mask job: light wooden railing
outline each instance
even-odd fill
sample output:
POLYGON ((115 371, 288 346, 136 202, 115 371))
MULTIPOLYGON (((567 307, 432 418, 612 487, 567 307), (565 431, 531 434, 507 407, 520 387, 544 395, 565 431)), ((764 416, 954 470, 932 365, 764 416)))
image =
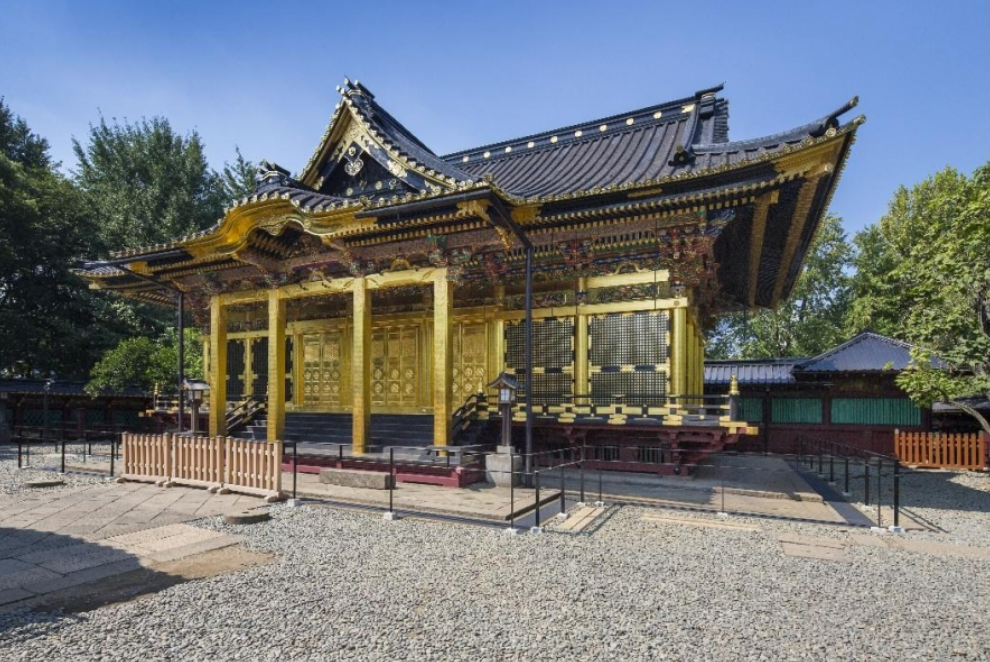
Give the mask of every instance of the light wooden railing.
POLYGON ((165 486, 184 485, 208 487, 211 491, 229 491, 262 496, 269 500, 281 499, 281 464, 283 445, 282 441, 264 442, 241 440, 228 437, 196 437, 170 434, 152 435, 125 433, 122 437, 123 468, 122 479, 149 482, 165 486))
POLYGON ((982 433, 952 434, 914 432, 900 432, 895 435, 895 453, 904 464, 924 467, 970 469, 981 469, 987 467, 987 435, 982 433))

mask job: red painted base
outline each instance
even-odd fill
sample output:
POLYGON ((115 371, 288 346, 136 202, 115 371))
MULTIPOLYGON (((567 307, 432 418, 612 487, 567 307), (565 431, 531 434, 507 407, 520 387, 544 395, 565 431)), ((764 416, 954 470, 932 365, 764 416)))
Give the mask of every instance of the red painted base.
MULTIPOLYGON (((430 484, 458 488, 473 484, 484 480, 484 471, 480 467, 440 466, 403 463, 395 465, 396 483, 430 484)), ((336 468, 388 472, 390 468, 388 462, 369 460, 338 459, 334 457, 314 455, 299 455, 296 469, 297 473, 318 474, 323 468, 336 468)), ((292 471, 293 467, 291 457, 283 457, 282 471, 292 471)))

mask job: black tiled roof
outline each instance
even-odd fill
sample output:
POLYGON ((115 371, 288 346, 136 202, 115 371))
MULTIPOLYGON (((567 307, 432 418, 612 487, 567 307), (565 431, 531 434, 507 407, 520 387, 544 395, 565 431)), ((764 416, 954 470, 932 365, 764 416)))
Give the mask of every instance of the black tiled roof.
POLYGON ((404 156, 413 160, 429 169, 458 181, 470 181, 472 176, 456 166, 440 158, 380 105, 374 100, 374 96, 363 86, 352 87, 347 94, 356 112, 374 129, 384 136, 385 140, 404 156))
POLYGON ((792 373, 795 366, 806 359, 798 358, 784 358, 780 359, 746 360, 706 361, 704 368, 704 381, 706 385, 717 384, 729 385, 732 375, 736 375, 737 381, 740 385, 788 384, 796 383, 792 373))
MULTIPOLYGON (((910 351, 914 346, 909 343, 891 338, 869 331, 864 331, 848 341, 820 355, 810 359, 800 365, 797 370, 803 373, 841 372, 845 371, 862 372, 903 371, 911 362, 910 351)), ((937 366, 939 362, 932 362, 937 366)))
POLYGON ((446 155, 443 159, 478 178, 488 174, 503 189, 519 197, 542 197, 689 174, 693 172, 733 166, 800 143, 809 137, 820 136, 830 127, 837 126, 837 117, 855 104, 855 99, 836 111, 813 122, 782 133, 746 141, 728 142, 728 102, 715 96, 722 86, 698 92, 693 96, 610 117, 446 155))

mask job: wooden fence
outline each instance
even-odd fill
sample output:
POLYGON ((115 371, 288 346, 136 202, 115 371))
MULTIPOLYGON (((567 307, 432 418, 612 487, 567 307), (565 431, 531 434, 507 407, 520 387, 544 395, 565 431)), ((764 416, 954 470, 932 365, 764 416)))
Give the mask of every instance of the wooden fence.
POLYGON ((986 433, 949 434, 914 432, 905 432, 895 434, 895 454, 904 464, 925 467, 969 469, 982 469, 987 467, 988 440, 986 433))
POLYGON ((271 499, 282 498, 281 486, 283 445, 281 441, 270 443, 235 439, 228 437, 195 437, 166 434, 162 435, 135 434, 125 433, 122 437, 123 470, 122 479, 155 482, 161 486, 182 485, 201 486, 218 491, 225 490, 262 496, 271 499))

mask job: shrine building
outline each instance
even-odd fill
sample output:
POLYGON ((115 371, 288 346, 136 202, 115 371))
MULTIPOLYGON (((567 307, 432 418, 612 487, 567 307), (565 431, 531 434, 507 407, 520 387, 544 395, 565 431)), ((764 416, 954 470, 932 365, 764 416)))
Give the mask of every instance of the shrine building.
POLYGON ((343 429, 356 454, 387 442, 396 429, 426 432, 423 444, 458 444, 454 413, 504 370, 519 380, 521 397, 512 420, 522 423, 528 402, 542 443, 584 442, 617 446, 632 438, 639 448, 720 447, 747 429, 729 410, 727 393, 705 401, 703 331, 721 311, 775 307, 789 295, 832 195, 863 116, 842 122, 856 99, 813 121, 767 137, 729 141, 729 105, 718 86, 654 106, 440 156, 391 115, 366 86, 347 80, 324 134, 298 175, 264 161, 254 193, 236 202, 213 227, 167 244, 116 253, 111 261, 79 271, 97 289, 172 305, 157 282, 182 291, 186 308, 206 334, 211 434, 225 434, 226 402, 252 397, 265 403, 266 438, 317 438, 323 428, 343 429), (525 370, 525 281, 527 254, 532 258, 532 370, 525 370))

